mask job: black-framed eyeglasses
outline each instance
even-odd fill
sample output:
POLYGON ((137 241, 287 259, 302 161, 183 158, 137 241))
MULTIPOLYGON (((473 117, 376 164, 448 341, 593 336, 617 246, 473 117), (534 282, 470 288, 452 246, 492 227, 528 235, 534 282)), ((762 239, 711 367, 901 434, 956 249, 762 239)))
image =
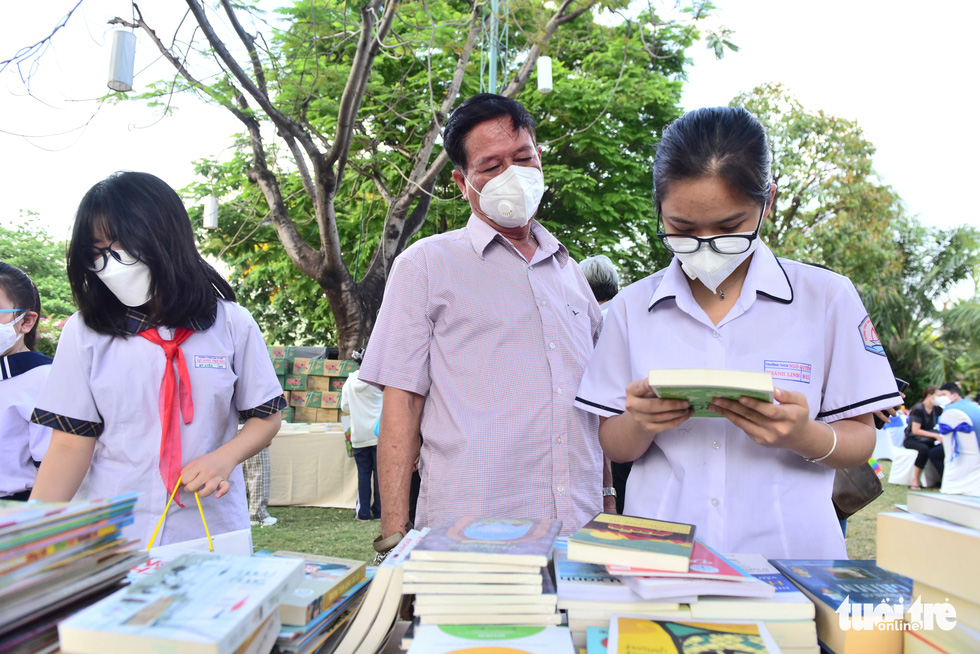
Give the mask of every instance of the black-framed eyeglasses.
POLYGON ((108 247, 102 248, 93 245, 88 248, 88 259, 86 263, 86 267, 94 272, 100 272, 104 270, 108 263, 108 257, 110 256, 119 263, 125 265, 132 265, 138 262, 136 258, 123 251, 112 249, 112 246, 116 244, 114 240, 108 247))
POLYGON ((688 254, 697 252, 705 242, 716 252, 720 254, 741 254, 749 250, 752 243, 758 236, 767 205, 764 205, 756 228, 752 234, 719 235, 708 237, 699 237, 691 235, 671 234, 665 233, 662 228, 662 216, 659 206, 657 212, 657 236, 669 252, 688 254))

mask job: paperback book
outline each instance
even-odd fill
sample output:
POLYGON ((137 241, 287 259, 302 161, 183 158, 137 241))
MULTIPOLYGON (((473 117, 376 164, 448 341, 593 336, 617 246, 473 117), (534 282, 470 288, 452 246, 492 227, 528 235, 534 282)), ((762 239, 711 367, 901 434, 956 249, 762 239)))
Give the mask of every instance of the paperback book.
POLYGON ((574 650, 568 630, 559 626, 542 627, 538 626, 470 625, 450 626, 420 625, 416 630, 408 654, 448 654, 462 652, 497 652, 509 654, 574 654, 574 650))
POLYGON ((909 491, 907 501, 908 511, 924 514, 970 528, 980 530, 980 497, 961 495, 954 495, 939 493, 909 491))
POLYGON ((561 521, 553 519, 500 518, 464 516, 451 523, 432 527, 426 537, 411 553, 410 561, 425 561, 487 563, 532 566, 538 569, 547 565, 556 538, 561 528, 561 521))
MULTIPOLYGON (((303 566, 300 560, 275 557, 242 557, 216 554, 204 555, 188 554, 178 557, 162 568, 60 623, 58 630, 62 649, 73 654, 100 654, 107 651, 154 654, 161 651, 176 650, 189 654, 231 654, 241 647, 278 607, 279 603, 303 578, 303 566)), ((274 631, 279 631, 278 618, 274 631)))
POLYGON ((881 568, 873 561, 849 560, 777 560, 769 561, 802 591, 815 604, 817 635, 822 645, 836 654, 901 651, 903 615, 910 605, 912 584, 910 579, 881 568), (865 629, 862 617, 868 604, 880 615, 870 622, 881 622, 882 626, 871 625, 865 629), (887 613, 882 609, 891 607, 887 613))
POLYGON ((792 374, 805 374, 800 371, 784 371, 775 369, 770 372, 762 372, 716 369, 663 369, 650 371, 648 379, 650 385, 657 397, 668 399, 686 399, 694 410, 693 417, 723 418, 720 414, 708 411, 707 407, 718 397, 735 400, 745 396, 768 402, 773 402, 773 376, 785 372, 792 374))
POLYGON ((742 598, 706 597, 690 605, 691 616, 696 619, 708 619, 783 620, 808 620, 812 622, 815 616, 815 610, 813 602, 760 554, 728 554, 727 558, 757 579, 771 586, 774 590, 772 597, 764 600, 757 600, 742 598))
POLYGON ((365 578, 366 563, 362 561, 284 551, 276 551, 274 556, 302 559, 304 563, 304 579, 293 591, 284 598, 280 606, 280 618, 283 625, 300 626, 306 625, 350 588, 365 578))
POLYGON ((651 620, 615 615, 610 622, 608 644, 609 654, 631 654, 635 652, 654 654, 716 654, 720 652, 737 652, 741 654, 777 654, 781 651, 762 623, 651 620))
POLYGON ((568 560, 604 565, 624 565, 632 567, 650 568, 672 572, 688 572, 694 543, 695 527, 690 524, 611 514, 601 513, 568 538, 568 560))

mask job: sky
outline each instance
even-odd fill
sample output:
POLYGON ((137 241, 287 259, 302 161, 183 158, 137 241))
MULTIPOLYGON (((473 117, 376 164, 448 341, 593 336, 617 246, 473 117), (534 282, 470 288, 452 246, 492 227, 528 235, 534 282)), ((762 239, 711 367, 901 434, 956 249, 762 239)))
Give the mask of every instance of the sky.
MULTIPOLYGON (((825 0, 819 4, 799 0, 713 0, 718 9, 712 24, 731 28, 740 50, 719 60, 701 44, 694 46, 682 103, 685 109, 726 104, 737 94, 766 82, 782 82, 806 107, 856 121, 877 149, 873 164, 884 182, 895 188, 911 212, 929 226, 980 225, 980 214, 967 195, 977 176, 976 152, 980 151, 980 124, 972 114, 977 91, 977 52, 974 33, 980 22, 980 1, 954 0, 937 5, 903 0, 825 0)), ((9 66, 0 79, 0 224, 15 225, 22 211, 34 211, 53 236, 65 238, 78 201, 90 186, 118 169, 140 170, 155 173, 177 189, 193 181, 193 161, 226 153, 241 125, 226 111, 187 97, 177 97, 175 115, 162 117, 160 111, 135 102, 98 106, 108 72, 110 17, 131 15, 130 2, 122 0, 84 0, 65 28, 61 29, 29 75, 9 66), (32 92, 28 95, 23 78, 29 78, 32 92)), ((47 0, 42 3, 7 3, 0 29, 0 58, 7 59, 19 48, 43 39, 78 0, 47 0)), ((153 80, 170 78, 172 70, 145 36, 138 35, 134 90, 141 91, 153 80)), ((172 33, 186 6, 174 0, 142 0, 140 7, 164 40, 172 33)))

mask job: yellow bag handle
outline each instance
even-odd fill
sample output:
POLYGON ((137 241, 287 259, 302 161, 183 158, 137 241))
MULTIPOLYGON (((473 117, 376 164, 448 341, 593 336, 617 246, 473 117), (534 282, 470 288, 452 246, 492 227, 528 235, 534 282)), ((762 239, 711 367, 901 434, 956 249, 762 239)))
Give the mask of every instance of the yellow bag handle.
MULTIPOLYGON (((165 507, 163 512, 160 517, 154 530, 150 540, 146 547, 148 551, 151 549, 161 527, 168 512, 170 506, 180 485, 181 477, 179 477, 165 507)), ((195 490, 194 494, 207 538, 210 552, 214 552, 213 544, 205 518, 198 494, 195 490)))

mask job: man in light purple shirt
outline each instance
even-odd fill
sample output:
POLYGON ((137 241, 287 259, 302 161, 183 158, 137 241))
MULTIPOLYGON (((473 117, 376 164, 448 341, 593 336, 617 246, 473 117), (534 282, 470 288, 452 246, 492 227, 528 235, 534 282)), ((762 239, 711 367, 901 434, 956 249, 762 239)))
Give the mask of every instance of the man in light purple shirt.
MULTIPOLYGON (((601 327, 600 309, 581 270, 569 257, 567 249, 533 218, 544 189, 539 147, 534 142, 534 120, 518 102, 497 95, 481 94, 466 101, 452 114, 444 130, 444 145, 454 166, 453 177, 473 212, 465 228, 420 240, 404 251, 393 263, 379 316, 360 371, 360 379, 385 388, 378 451, 382 507, 381 542, 393 545, 409 520, 410 477, 418 460, 421 483, 415 526, 435 526, 465 515, 559 518, 567 535, 603 510, 605 487, 611 487, 597 435, 597 417, 571 405, 601 327)), ((614 512, 614 496, 604 503, 614 512)))

